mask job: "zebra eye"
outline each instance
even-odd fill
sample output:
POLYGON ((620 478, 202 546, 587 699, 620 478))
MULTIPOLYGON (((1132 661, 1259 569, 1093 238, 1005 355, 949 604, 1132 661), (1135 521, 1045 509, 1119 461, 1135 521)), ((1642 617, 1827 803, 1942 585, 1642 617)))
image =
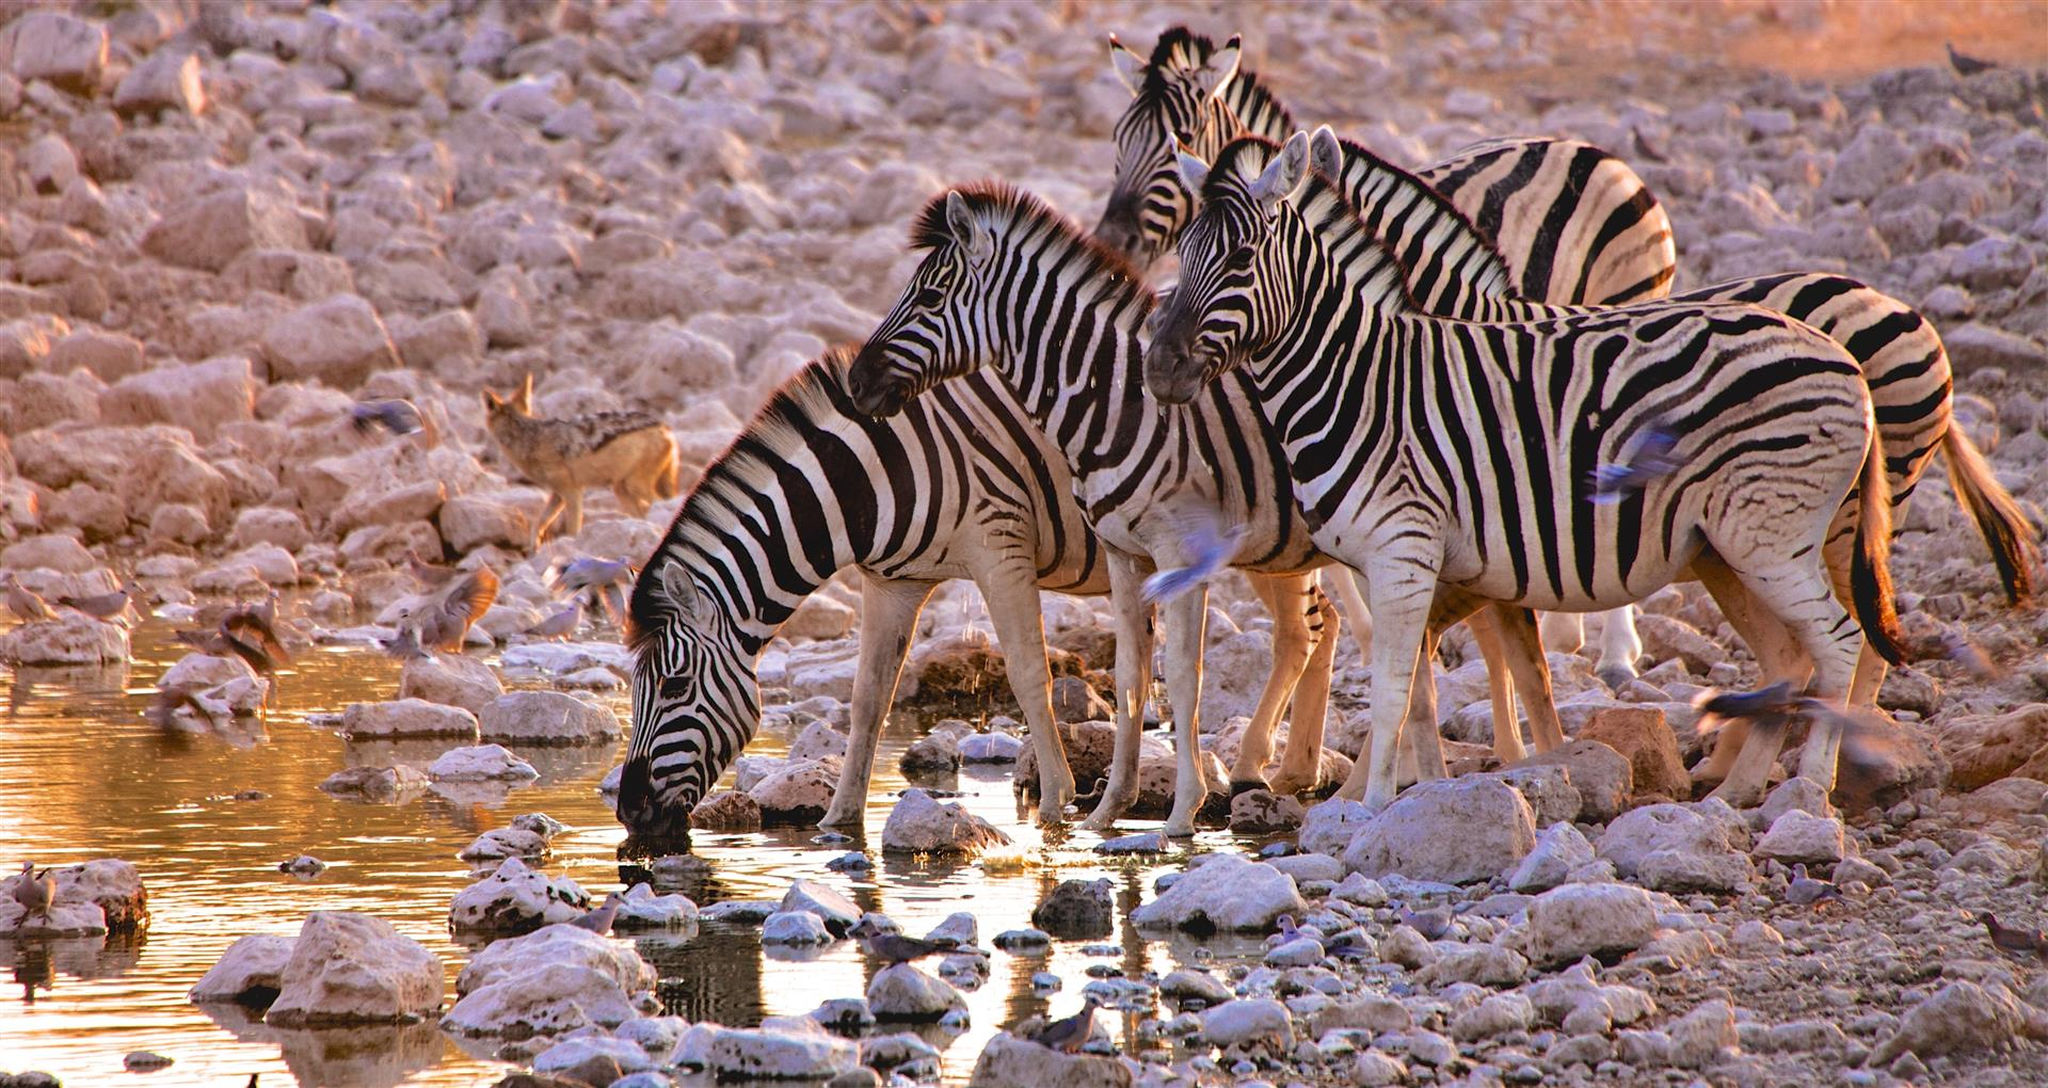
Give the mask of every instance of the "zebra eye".
POLYGON ((927 287, 918 292, 913 301, 914 305, 923 309, 937 309, 943 301, 944 295, 937 287, 927 287))

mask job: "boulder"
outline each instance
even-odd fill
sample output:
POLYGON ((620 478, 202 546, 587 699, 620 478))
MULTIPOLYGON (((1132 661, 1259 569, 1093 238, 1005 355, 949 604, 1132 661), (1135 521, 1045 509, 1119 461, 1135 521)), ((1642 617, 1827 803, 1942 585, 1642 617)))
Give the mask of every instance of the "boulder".
MULTIPOLYGON (((598 1088, 604 1088, 631 1074, 656 1069, 656 1063, 640 1046, 628 1040, 585 1035, 558 1042, 533 1058, 533 1069, 536 1074, 559 1078, 598 1088)), ((660 1082, 670 1083, 664 1076, 660 1082)))
POLYGON ((1579 739, 1547 752, 1529 756, 1515 767, 1555 765, 1565 767, 1570 775, 1571 784, 1580 796, 1581 806, 1576 818, 1582 822, 1605 823, 1619 814, 1628 803, 1633 791, 1633 771, 1629 760, 1614 749, 1597 740, 1579 739))
POLYGON ((131 932, 146 925, 149 917, 147 892, 137 868, 129 862, 102 858, 83 863, 52 868, 50 874, 56 885, 56 903, 73 902, 89 903, 99 908, 108 931, 115 933, 131 932))
POLYGON ((1113 930, 1115 915, 1111 881, 1106 877, 1091 880, 1067 879, 1057 885, 1030 915, 1033 925, 1055 936, 1070 939, 1083 939, 1108 936, 1113 930))
POLYGON ((1621 754, 1630 764, 1632 798, 1659 797, 1682 801, 1691 795, 1691 782, 1679 753, 1675 737, 1662 710, 1654 707, 1619 707, 1596 710, 1577 733, 1580 741, 1599 741, 1621 754))
POLYGON ((516 1040, 541 1035, 556 1035, 591 1026, 614 1027, 637 1016, 630 999, 614 976, 600 969, 569 962, 543 962, 526 969, 502 974, 476 986, 459 999, 439 1023, 444 1031, 467 1036, 497 1036, 516 1040))
POLYGON ((1623 884, 1575 884, 1559 887, 1539 895, 1528 907, 1528 924, 1522 940, 1529 959, 1538 966, 1572 963, 1586 956, 1607 957, 1631 952, 1649 941, 1657 929, 1656 912, 1648 894, 1638 888, 1623 884))
POLYGON ((305 226, 295 202, 276 192, 251 186, 238 186, 199 196, 174 207, 142 236, 142 251, 168 264, 218 273, 246 251, 254 249, 303 250, 309 248, 305 226))
POLYGON ((680 893, 656 894, 649 884, 642 882, 634 885, 623 893, 613 924, 613 932, 669 931, 694 929, 698 923, 699 913, 696 903, 680 893))
POLYGON ((508 858, 495 871, 454 895, 448 924, 455 930, 494 933, 516 933, 534 930, 543 925, 570 921, 585 914, 590 905, 588 895, 573 881, 566 877, 550 879, 545 873, 529 868, 520 858, 508 858))
POLYGON ((610 709, 561 692, 547 691, 515 691, 499 696, 477 715, 480 735, 483 739, 523 745, 569 745, 610 742, 621 737, 621 727, 616 716, 610 709))
POLYGON ((13 18, 0 33, 0 66, 23 83, 39 79, 76 94, 89 96, 96 92, 109 58, 109 40, 102 25, 55 11, 28 11, 13 18))
POLYGON ((100 569, 100 562, 82 543, 72 536, 52 533, 33 536, 8 544, 0 553, 0 567, 18 572, 39 570, 73 574, 86 574, 100 569))
POLYGON ((760 805, 747 794, 731 790, 721 790, 708 795, 691 811, 689 819, 691 828, 712 831, 747 831, 760 829, 763 824, 763 813, 760 805))
POLYGON ((813 1023, 806 1030, 718 1029, 710 1038, 704 1055, 707 1066, 722 1079, 790 1081, 821 1081, 858 1067, 859 1053, 856 1043, 835 1037, 813 1023))
POLYGON ((59 609, 56 618, 25 623, 0 634, 0 662, 16 665, 93 665, 126 661, 130 653, 130 640, 126 628, 97 620, 78 612, 59 609))
POLYGON ((1529 805, 1537 827, 1544 828, 1578 819, 1586 804, 1580 792, 1572 783, 1572 771, 1561 763, 1525 763, 1489 774, 1517 790, 1529 805))
POLYGON ((819 917, 806 911, 780 911, 771 915, 763 922, 761 940, 766 945, 812 946, 832 943, 833 937, 819 917))
POLYGON ((399 697, 458 707, 480 716, 505 692, 495 671, 481 659, 459 655, 432 655, 407 661, 400 672, 399 697))
POLYGON ((775 769, 747 791, 749 797, 759 806, 764 822, 797 823, 813 823, 825 815, 836 788, 840 765, 837 759, 791 761, 775 769))
POLYGON ((1695 805, 1657 804, 1631 810, 1613 821, 1595 844, 1598 855, 1614 864, 1620 875, 1655 889, 1675 892, 1703 890, 1728 892, 1749 879, 1752 869, 1745 851, 1748 835, 1739 818, 1722 803, 1709 801, 1695 805))
POLYGON ((173 48, 159 48, 132 68, 117 84, 112 103, 117 112, 128 115, 149 115, 165 109, 195 116, 205 108, 206 99, 201 77, 201 62, 197 52, 173 48))
POLYGON ((444 984, 444 967, 434 954, 378 917, 354 913, 317 911, 307 916, 280 977, 279 996, 265 1015, 265 1022, 282 1026, 314 1026, 415 1020, 441 1007, 444 984))
POLYGON ((389 802, 401 800, 426 790, 430 784, 424 772, 410 765, 401 764, 391 767, 355 767, 336 772, 320 783, 318 788, 332 795, 369 802, 389 802))
POLYGON ((607 978, 624 995, 654 987, 657 972, 628 944, 610 940, 588 930, 565 924, 552 924, 525 935, 497 940, 477 952, 456 978, 456 993, 465 996, 499 981, 534 971, 541 966, 566 965, 589 969, 607 978))
POLYGON ((187 994, 194 1003, 214 1001, 233 1001, 252 1006, 265 1006, 273 1002, 281 989, 283 972, 292 955, 296 938, 278 935, 248 935, 238 939, 226 949, 216 963, 187 994))
POLYGON ((885 852, 933 854, 972 854, 990 846, 1010 844, 1010 838, 987 821, 971 814, 958 802, 939 802, 923 789, 912 788, 905 791, 891 812, 882 831, 882 847, 885 852))
POLYGON ((456 854, 459 859, 474 864, 499 861, 514 857, 531 860, 544 859, 550 852, 548 838, 535 831, 524 828, 507 827, 493 829, 480 835, 456 854))
POLYGON ((780 903, 781 911, 801 911, 817 915, 834 934, 842 934, 862 917, 863 911, 843 894, 827 885, 805 879, 799 879, 793 882, 780 903))
POLYGON ((432 703, 416 698, 403 698, 392 702, 351 704, 342 714, 341 733, 347 739, 388 739, 406 737, 465 737, 473 741, 477 738, 478 716, 463 708, 432 703))
POLYGON ((100 395, 99 408, 102 423, 120 425, 170 424, 186 428, 200 443, 210 442, 223 425, 252 420, 256 386, 247 358, 226 356, 195 364, 166 366, 122 378, 100 395))
POLYGON ((1470 777, 1418 783, 1360 829, 1342 857, 1348 870, 1374 877, 1395 873, 1412 879, 1467 884, 1494 878, 1515 866, 1535 845, 1534 815, 1520 793, 1495 778, 1470 777), (1459 828, 1458 835, 1445 834, 1445 828, 1459 828))
POLYGON ((1286 1006, 1270 998, 1228 1001, 1204 1011, 1201 1016, 1201 1035, 1204 1041, 1219 1048, 1245 1047, 1264 1043, 1276 1053, 1284 1052, 1293 1042, 1292 1022, 1286 1006))
POLYGON ((2048 749, 2048 704, 2036 703, 1998 714, 1959 716, 1940 725, 1935 742, 1950 764, 1949 781, 1954 788, 1967 792, 2013 773, 2048 749))
POLYGON ((974 734, 961 739, 958 748, 961 761, 967 764, 1001 764, 1014 763, 1020 758, 1025 745, 1022 739, 1007 733, 992 732, 974 734))
POLYGON ((263 330, 261 344, 272 382, 316 381, 336 389, 349 390, 361 385, 371 373, 401 365, 389 333, 375 309, 362 298, 349 294, 338 294, 274 318, 263 330))
POLYGON ((1138 926, 1160 926, 1196 931, 1266 931, 1272 929, 1281 914, 1305 915, 1308 908, 1291 878, 1270 866, 1230 854, 1219 855, 1181 876, 1156 900, 1136 908, 1130 920, 1138 926))
POLYGON ((968 1081, 970 1088, 1128 1088, 1134 1083, 1131 1069, 1117 1059, 1087 1054, 1067 1055, 999 1031, 990 1040, 977 1060, 968 1081))
POLYGON ((1277 795, 1264 789, 1253 789, 1231 797, 1229 824, 1231 830, 1239 833, 1258 835, 1285 832, 1300 826, 1304 818, 1304 808, 1293 796, 1277 795))
POLYGON ((1779 816, 1754 845, 1757 856, 1778 860, 1787 864, 1833 865, 1845 856, 1845 829, 1841 820, 1828 816, 1820 816, 1793 808, 1779 816))
POLYGON ((1554 824, 1538 833, 1534 846, 1513 871, 1508 882, 1511 891, 1521 893, 1541 892, 1569 882, 1574 872, 1596 862, 1593 846, 1575 826, 1567 822, 1554 824))
POLYGON ((517 757, 501 745, 488 744, 450 749, 436 758, 427 770, 428 778, 438 781, 530 781, 539 778, 537 770, 529 763, 517 757))
POLYGON ((866 992, 866 999, 874 1015, 882 1020, 934 1021, 954 1011, 966 1011, 966 1001, 957 989, 943 980, 925 974, 910 963, 898 963, 885 968, 875 975, 866 992))
POLYGON ((444 542, 451 551, 462 555, 488 545, 522 550, 532 539, 533 526, 526 510, 515 504, 499 498, 480 495, 455 495, 441 505, 434 517, 444 542))
POLYGON ((1333 856, 1341 856, 1361 828, 1371 821, 1373 814, 1363 803, 1332 797, 1306 809, 1297 842, 1301 850, 1333 856))
POLYGON ((1970 981, 1951 982, 1904 1014, 1895 1033, 1871 1050, 1865 1065, 1883 1069, 1908 1051, 1925 1060, 1953 1054, 1999 1053, 2013 1050, 2022 1038, 2037 1040, 2048 1038, 2048 1017, 2017 1000, 2004 984, 1981 985, 1970 981))

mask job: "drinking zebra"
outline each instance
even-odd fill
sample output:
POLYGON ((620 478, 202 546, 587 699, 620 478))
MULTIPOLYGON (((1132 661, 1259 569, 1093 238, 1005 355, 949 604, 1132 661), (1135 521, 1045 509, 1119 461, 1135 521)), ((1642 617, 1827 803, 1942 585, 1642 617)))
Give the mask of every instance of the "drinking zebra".
MULTIPOLYGON (((1418 652, 1441 579, 1487 600, 1578 611, 1624 606, 1689 573, 1702 579, 1772 679, 1813 680, 1817 695, 1839 703, 1849 692, 1865 640, 1888 662, 1902 659, 1887 569, 1890 499, 1871 398, 1854 357, 1811 327, 1745 304, 1657 303, 1532 322, 1480 324, 1432 317, 1414 307, 1400 264, 1328 181, 1312 171, 1305 132, 1279 150, 1254 137, 1231 142, 1210 169, 1182 160, 1202 207, 1178 243, 1182 279, 1145 359, 1146 387, 1168 405, 1199 402, 1214 384, 1247 377, 1272 419, 1317 545, 1365 574, 1376 622, 1372 743, 1343 792, 1381 808, 1393 798, 1393 746, 1418 673, 1418 652), (1851 488, 1859 488, 1857 530, 1839 562, 1823 559, 1829 525, 1851 488), (1594 503, 1595 476, 1636 480, 1611 503, 1594 503), (1630 472, 1655 449, 1658 472, 1630 472)), ((1746 747, 1720 789, 1735 804, 1758 797, 1777 752, 1746 747)), ((1838 723, 1816 723, 1800 772, 1831 786, 1840 739, 1838 723)))

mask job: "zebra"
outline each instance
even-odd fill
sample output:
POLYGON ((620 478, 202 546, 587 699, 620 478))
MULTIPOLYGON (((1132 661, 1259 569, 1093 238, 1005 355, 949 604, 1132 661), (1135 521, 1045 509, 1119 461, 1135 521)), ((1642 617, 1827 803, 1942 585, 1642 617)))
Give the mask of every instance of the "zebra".
MULTIPOLYGON (((2010 599, 2020 605, 2032 597, 2033 527, 1962 429, 1951 424, 1951 366, 1937 330, 1912 308, 1854 279, 1830 273, 1791 273, 1734 280, 1685 292, 1675 302, 1752 302, 1814 326, 1857 358, 1873 399, 1889 480, 1894 525, 1903 519, 1906 505, 1934 454, 1943 453, 1957 499, 1976 520, 2010 599)), ((1406 288, 1418 307, 1432 314, 1482 321, 1528 320, 1570 313, 1572 309, 1522 301, 1512 293, 1513 271, 1450 202, 1416 177, 1323 126, 1310 136, 1311 164, 1331 181, 1369 230, 1382 240, 1407 271, 1406 288)), ((1884 672, 1881 662, 1868 662, 1849 701, 1858 705, 1873 702, 1884 672)), ((1718 747, 1704 777, 1721 775, 1740 743, 1718 747)), ((1853 504, 1845 503, 1829 533, 1832 539, 1854 531, 1853 504)))
MULTIPOLYGON (((1701 578, 1771 678, 1812 683, 1820 698, 1845 701, 1865 646, 1892 664, 1904 660, 1888 572, 1890 494, 1871 398, 1854 355, 1810 327, 1751 304, 1656 303, 1518 323, 1476 323, 1433 317, 1414 307, 1399 262, 1310 163, 1309 136, 1300 132, 1276 153, 1271 142, 1247 137, 1228 144, 1212 166, 1180 160, 1202 209, 1178 242, 1182 281, 1145 356, 1145 387, 1165 405, 1195 402, 1215 383, 1249 375, 1279 434, 1299 500, 1319 547, 1365 574, 1376 623, 1370 749, 1340 793, 1380 809, 1393 799, 1393 749, 1415 680, 1430 602, 1444 580, 1485 599, 1553 610, 1620 607, 1688 574, 1701 578), (1853 488, 1859 509, 1847 556, 1826 555, 1830 523, 1853 488), (1636 472, 1660 461, 1611 505, 1595 505, 1592 479, 1636 472)), ((1738 805, 1759 797, 1777 746, 1747 745, 1718 792, 1738 805)), ((1833 786, 1840 722, 1817 722, 1799 773, 1833 786)))
MULTIPOLYGON (((1652 300, 1668 293, 1675 277, 1675 241, 1668 216, 1645 182, 1619 158, 1576 139, 1514 138, 1482 142, 1420 171, 1420 176, 1493 241, 1514 274, 1514 290, 1523 297, 1562 304, 1606 305, 1652 300)), ((1095 233, 1143 268, 1170 249, 1193 212, 1193 198, 1179 175, 1174 145, 1207 162, 1230 140, 1246 134, 1282 141, 1296 129, 1291 114, 1254 73, 1241 67, 1241 40, 1233 35, 1222 48, 1178 25, 1161 34, 1149 59, 1141 59, 1111 36, 1112 68, 1134 97, 1113 129, 1117 155, 1113 186, 1095 233)), ((1633 677, 1642 646, 1630 608, 1605 615, 1598 657, 1600 676, 1616 689, 1633 677)), ((1544 641, 1573 651, 1585 643, 1582 616, 1555 612, 1543 618, 1544 641)), ((1369 653, 1370 618, 1346 578, 1331 579, 1362 649, 1369 653)))
MULTIPOLYGON (((854 683, 848 752, 822 827, 860 825, 876 747, 920 611, 938 581, 969 577, 981 588, 1038 760, 1041 821, 1056 822, 1076 790, 1054 723, 1038 592, 1101 595, 1109 586, 1099 543, 1075 500, 1066 461, 1002 386, 986 374, 951 384, 888 422, 852 412, 845 382, 851 354, 842 348, 809 363, 774 393, 688 496, 634 584, 629 608, 633 731, 617 804, 617 817, 634 834, 658 838, 686 831, 688 814, 755 734, 761 715, 753 662, 801 601, 842 568, 857 565, 863 573, 860 657, 854 683)), ((1323 633, 1324 612, 1254 579, 1274 614, 1274 665, 1239 762, 1257 772, 1271 752, 1270 735, 1289 699, 1320 722, 1335 639, 1323 633)), ((1305 753, 1291 740, 1281 765, 1314 783, 1321 735, 1304 728, 1305 753)))
MULTIPOLYGON (((1243 380, 1217 383, 1190 407, 1166 410, 1142 396, 1139 333, 1154 304, 1152 292, 1122 257, 1031 196, 1002 183, 980 183, 946 191, 927 205, 912 225, 912 247, 927 251, 895 304, 861 349, 847 378, 856 410, 883 415, 909 410, 924 392, 946 389, 947 380, 992 369, 1067 460, 1083 512, 1104 544, 1117 631, 1117 747, 1104 797, 1086 826, 1106 827, 1136 794, 1135 760, 1144 694, 1150 687, 1150 606, 1141 585, 1149 570, 1226 564, 1313 592, 1312 572, 1328 562, 1309 539, 1274 435, 1243 380)), ((1177 776, 1168 834, 1188 835, 1206 790, 1196 746, 1206 594, 1196 590, 1165 601, 1168 691, 1176 732, 1177 776)), ((1473 613, 1478 600, 1449 590, 1429 620, 1432 632, 1473 613)), ((1320 749, 1322 715, 1297 712, 1288 742, 1314 754, 1320 749)), ((1429 692, 1420 692, 1415 713, 1430 720, 1421 742, 1434 742, 1434 711, 1429 692)))

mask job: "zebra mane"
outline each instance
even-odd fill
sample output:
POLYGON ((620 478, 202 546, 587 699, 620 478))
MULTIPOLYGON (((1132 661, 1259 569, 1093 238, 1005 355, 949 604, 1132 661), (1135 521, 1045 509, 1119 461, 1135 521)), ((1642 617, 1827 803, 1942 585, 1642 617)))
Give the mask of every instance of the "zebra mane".
MULTIPOLYGON (((1311 168, 1303 188, 1288 202, 1307 227, 1319 235, 1334 261, 1361 284, 1361 297, 1379 308, 1406 311, 1420 310, 1407 286, 1407 270, 1397 255, 1361 219, 1340 188, 1318 170, 1311 168)), ((1278 153, 1279 145, 1262 137, 1244 136, 1232 141, 1217 155, 1204 184, 1201 201, 1205 204, 1248 206, 1252 202, 1250 187, 1278 153)))
MULTIPOLYGON (((1147 110, 1159 107, 1171 85, 1171 75, 1177 71, 1191 71, 1204 67, 1216 50, 1211 38, 1191 32, 1185 25, 1176 25, 1163 32, 1156 43, 1144 69, 1145 78, 1135 97, 1139 106, 1147 110)), ((1270 131, 1291 132, 1295 127, 1291 112, 1256 76, 1241 64, 1222 94, 1241 123, 1262 121, 1270 131)))
POLYGON ((1151 288, 1121 253, 1107 246, 1038 197, 997 179, 967 184, 934 196, 914 218, 909 241, 912 249, 939 249, 956 244, 946 217, 947 196, 956 191, 976 216, 987 222, 1012 225, 1018 237, 1046 236, 1058 241, 1067 251, 1078 255, 1096 277, 1125 288, 1142 307, 1139 314, 1148 313, 1155 299, 1151 288))
MULTIPOLYGON (((1385 177, 1393 185, 1415 195, 1416 199, 1429 206, 1429 221, 1458 232, 1473 248, 1487 259, 1483 274, 1491 283, 1483 285, 1502 297, 1518 297, 1517 278, 1512 267, 1493 239, 1484 234, 1451 200, 1411 171, 1389 162, 1358 142, 1340 136, 1339 143, 1344 152, 1347 173, 1357 168, 1353 164, 1363 161, 1368 172, 1385 177)), ((1330 178, 1331 182, 1341 183, 1342 179, 1330 178)))
POLYGON ((711 461, 682 504, 662 540, 641 571, 630 596, 625 634, 627 647, 642 659, 654 649, 663 628, 674 618, 673 607, 662 590, 660 565, 691 551, 690 529, 708 518, 728 521, 727 511, 706 512, 735 487, 759 487, 772 482, 781 452, 803 442, 803 432, 840 417, 850 420, 846 380, 856 349, 844 345, 833 347, 786 379, 768 398, 723 452, 711 461))
POLYGON ((1268 129, 1284 133, 1295 131, 1296 126, 1290 110, 1263 83, 1255 72, 1248 71, 1241 66, 1224 91, 1224 97, 1231 101, 1233 111, 1244 124, 1269 118, 1268 129))

